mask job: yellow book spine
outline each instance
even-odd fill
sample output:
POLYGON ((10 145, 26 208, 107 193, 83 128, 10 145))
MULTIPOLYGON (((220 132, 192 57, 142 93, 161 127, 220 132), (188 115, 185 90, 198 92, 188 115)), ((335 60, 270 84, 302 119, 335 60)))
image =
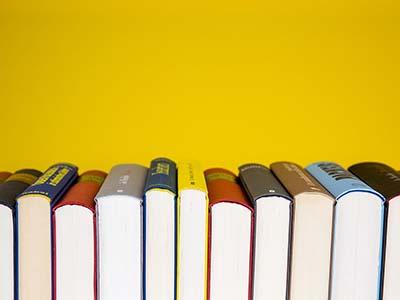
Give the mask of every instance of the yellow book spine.
POLYGON ((180 288, 179 290, 180 276, 180 212, 181 200, 180 193, 184 190, 191 189, 203 191, 205 193, 206 201, 206 209, 205 216, 206 214, 205 230, 206 234, 205 239, 205 256, 204 285, 204 300, 207 300, 207 291, 208 253, 208 210, 209 202, 206 184, 204 174, 202 169, 199 163, 193 162, 180 162, 177 164, 178 176, 178 192, 177 215, 177 263, 176 270, 177 274, 176 285, 176 299, 180 300, 180 288))

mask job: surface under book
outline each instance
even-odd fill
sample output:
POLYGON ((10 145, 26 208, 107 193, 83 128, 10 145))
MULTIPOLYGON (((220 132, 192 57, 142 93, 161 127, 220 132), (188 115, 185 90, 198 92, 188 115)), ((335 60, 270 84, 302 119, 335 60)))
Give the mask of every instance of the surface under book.
POLYGON ((142 214, 143 212, 142 207, 144 186, 147 174, 147 168, 136 164, 122 164, 113 167, 103 184, 96 198, 98 245, 98 274, 97 291, 99 300, 132 299, 142 299, 142 261, 143 257, 142 248, 142 235, 143 229, 142 214))
POLYGON ((384 225, 384 197, 341 166, 330 162, 321 162, 313 164, 306 168, 336 199, 333 242, 331 286, 330 300, 337 300, 349 299, 354 300, 375 300, 380 299, 381 283, 381 268, 383 247, 384 225))
POLYGON ((15 300, 15 294, 14 292, 17 287, 17 282, 14 282, 15 276, 15 265, 14 263, 16 259, 15 252, 16 245, 14 240, 15 236, 15 230, 14 226, 15 222, 15 209, 16 197, 26 189, 30 185, 36 181, 41 174, 39 171, 30 169, 16 171, 13 175, 8 174, 8 180, 0 184, 0 300, 15 300))
POLYGON ((175 276, 176 272, 175 268, 176 244, 176 214, 177 174, 176 166, 174 162, 165 158, 160 158, 152 160, 145 187, 145 231, 144 235, 145 243, 145 300, 173 300, 175 297, 175 276))
POLYGON ((107 173, 99 171, 89 171, 82 174, 79 178, 78 182, 71 187, 66 194, 53 208, 53 270, 54 298, 58 300, 96 300, 96 245, 95 204, 94 199, 107 173))
POLYGON ((287 284, 288 280, 291 218, 291 213, 292 199, 283 187, 267 167, 257 164, 247 164, 239 167, 239 176, 249 198, 253 203, 256 212, 255 217, 254 275, 253 280, 253 300, 259 300, 268 299, 285 300, 287 296, 287 292, 288 288, 287 284))
POLYGON ((207 169, 205 173, 210 202, 209 207, 209 274, 208 278, 209 282, 209 300, 236 300, 251 299, 252 273, 252 247, 253 225, 253 208, 237 181, 239 179, 232 173, 224 169, 217 169, 207 169))

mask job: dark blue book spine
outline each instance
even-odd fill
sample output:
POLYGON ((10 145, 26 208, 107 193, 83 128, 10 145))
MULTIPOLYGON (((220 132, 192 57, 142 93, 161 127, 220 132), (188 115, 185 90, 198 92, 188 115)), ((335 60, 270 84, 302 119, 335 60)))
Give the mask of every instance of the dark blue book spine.
POLYGON ((56 203, 59 199, 71 185, 74 182, 78 175, 78 168, 71 164, 64 163, 60 163, 52 166, 48 169, 46 171, 43 175, 39 177, 37 181, 27 188, 23 193, 18 196, 18 198, 28 195, 41 195, 49 199, 49 201, 52 205, 56 203))
POLYGON ((146 192, 152 189, 164 189, 168 190, 176 195, 177 193, 177 172, 176 163, 169 159, 165 158, 157 158, 152 161, 146 182, 145 187, 145 192, 146 192))
MULTIPOLYGON (((151 161, 150 169, 148 173, 144 190, 145 193, 150 190, 155 189, 161 189, 171 191, 176 197, 177 193, 177 168, 175 162, 167 158, 158 158, 151 161)), ((143 287, 143 299, 146 300, 146 240, 146 199, 143 204, 143 275, 142 279, 143 287)), ((176 200, 175 203, 175 230, 174 234, 175 244, 177 239, 177 211, 176 200)), ((176 299, 176 270, 175 268, 174 285, 174 292, 173 299, 176 299)), ((174 266, 176 262, 177 250, 175 246, 175 248, 174 266)))

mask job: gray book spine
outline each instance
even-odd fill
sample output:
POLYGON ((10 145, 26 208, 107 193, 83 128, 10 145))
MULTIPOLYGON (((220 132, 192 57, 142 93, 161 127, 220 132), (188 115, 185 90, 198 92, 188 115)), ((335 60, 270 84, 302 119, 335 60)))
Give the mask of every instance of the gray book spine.
POLYGON ((113 167, 108 175, 96 197, 97 200, 103 197, 117 195, 131 196, 139 199, 143 199, 144 188, 148 170, 149 169, 145 167, 137 164, 121 164, 113 167))
POLYGON ((241 182, 245 189, 248 196, 253 203, 258 199, 264 197, 276 196, 284 198, 290 201, 293 200, 286 190, 268 168, 262 165, 258 164, 246 164, 239 167, 239 177, 241 182))

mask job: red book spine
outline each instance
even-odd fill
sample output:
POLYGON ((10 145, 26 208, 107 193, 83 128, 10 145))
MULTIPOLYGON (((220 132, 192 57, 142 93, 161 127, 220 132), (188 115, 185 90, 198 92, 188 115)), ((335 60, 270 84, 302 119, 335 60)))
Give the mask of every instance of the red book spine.
POLYGON ((53 299, 56 300, 56 272, 57 268, 56 263, 56 224, 55 211, 62 206, 71 205, 76 205, 86 207, 93 212, 93 216, 94 248, 94 280, 93 284, 94 298, 89 300, 97 300, 97 249, 96 218, 95 201, 95 197, 105 179, 107 174, 101 171, 92 170, 94 171, 88 171, 82 174, 77 181, 68 191, 65 195, 52 209, 52 213, 53 229, 52 234, 53 242, 52 240, 53 247, 52 251, 53 255, 53 265, 52 269, 53 275, 53 299))
POLYGON ((249 275, 248 296, 248 300, 252 300, 252 294, 253 254, 254 220, 254 211, 252 203, 250 202, 240 184, 237 176, 233 173, 225 169, 219 168, 205 170, 205 175, 209 198, 209 211, 208 234, 208 258, 207 289, 207 299, 210 300, 210 283, 211 251, 212 235, 211 237, 212 229, 212 220, 211 207, 216 204, 224 202, 234 203, 245 207, 251 211, 250 253, 249 262, 249 275))

